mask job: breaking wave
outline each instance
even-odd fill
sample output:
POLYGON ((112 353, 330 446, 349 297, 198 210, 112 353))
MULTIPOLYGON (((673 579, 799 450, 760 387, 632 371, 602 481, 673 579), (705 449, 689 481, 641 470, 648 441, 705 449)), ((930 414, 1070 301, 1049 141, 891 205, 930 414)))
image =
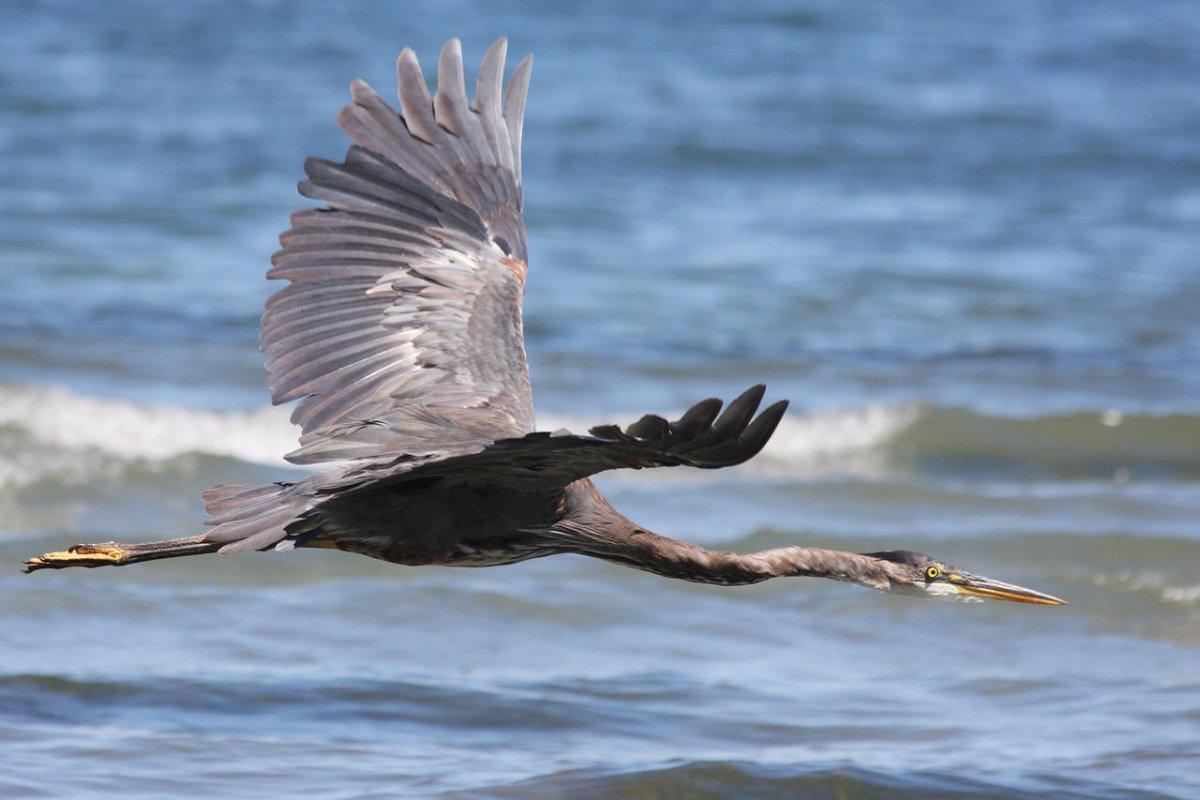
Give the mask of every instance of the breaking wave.
MULTIPOLYGON (((1046 475, 1112 477, 1119 481, 1148 470, 1190 476, 1200 474, 1200 415, 1127 415, 1111 410, 1026 418, 990 416, 962 409, 899 404, 808 414, 791 412, 764 451, 751 465, 757 472, 785 478, 837 473, 871 474, 894 469, 1020 469, 1046 475)), ((253 411, 218 411, 169 405, 145 404, 80 394, 67 389, 35 386, 0 386, 0 487, 17 487, 49 477, 68 482, 81 482, 137 464, 165 464, 182 456, 203 455, 274 467, 285 466, 282 455, 295 447, 297 429, 289 423, 287 408, 265 408, 253 411)), ((562 427, 579 432, 598 421, 636 419, 639 413, 600 412, 587 417, 540 415, 540 427, 551 430, 562 427)))
POLYGON ((288 421, 288 409, 267 408, 251 412, 224 412, 165 405, 144 405, 122 400, 85 396, 66 389, 23 386, 0 389, 0 486, 24 485, 52 474, 69 481, 86 480, 93 471, 109 472, 123 462, 160 462, 187 454, 204 454, 275 466, 285 464, 281 456, 295 447, 295 430, 288 421))

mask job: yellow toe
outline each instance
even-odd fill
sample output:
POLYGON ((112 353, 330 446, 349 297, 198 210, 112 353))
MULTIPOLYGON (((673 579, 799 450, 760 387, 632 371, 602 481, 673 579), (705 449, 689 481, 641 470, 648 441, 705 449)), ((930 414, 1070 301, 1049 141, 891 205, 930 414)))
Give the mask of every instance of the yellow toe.
POLYGON ((31 558, 25 561, 26 571, 32 571, 37 569, 73 566, 88 566, 119 565, 125 562, 125 554, 119 547, 105 544, 101 545, 76 545, 65 551, 48 552, 40 556, 31 558))

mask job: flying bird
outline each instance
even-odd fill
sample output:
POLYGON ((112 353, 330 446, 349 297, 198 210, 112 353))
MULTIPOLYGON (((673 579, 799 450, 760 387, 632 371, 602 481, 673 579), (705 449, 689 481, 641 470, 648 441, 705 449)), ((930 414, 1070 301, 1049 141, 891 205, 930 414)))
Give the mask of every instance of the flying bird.
POLYGON ((1049 605, 1064 603, 1053 596, 969 573, 907 549, 863 554, 797 546, 744 554, 720 552, 653 533, 618 513, 589 479, 607 470, 676 467, 715 469, 741 464, 762 450, 786 411, 786 400, 759 410, 765 387, 755 385, 726 405, 714 398, 699 401, 673 422, 651 413, 624 428, 606 423, 583 433, 537 431, 522 330, 522 303, 528 271, 527 239, 522 213, 521 130, 532 62, 528 56, 517 65, 503 88, 507 42, 501 38, 485 53, 472 100, 467 98, 460 42, 452 40, 442 47, 432 96, 411 48, 397 58, 399 114, 361 79, 350 84, 352 98, 337 120, 352 142, 342 164, 310 157, 298 192, 322 205, 294 213, 266 277, 288 283, 266 302, 261 339, 274 404, 296 403, 290 419, 300 427, 299 447, 285 457, 296 465, 324 465, 300 480, 252 485, 220 485, 205 493, 206 531, 198 535, 154 542, 82 544, 26 560, 26 572, 50 568, 114 566, 209 553, 322 548, 352 552, 403 565, 495 566, 563 553, 587 555, 677 579, 720 585, 745 585, 787 575, 829 578, 894 593, 933 597, 994 598, 1049 605))

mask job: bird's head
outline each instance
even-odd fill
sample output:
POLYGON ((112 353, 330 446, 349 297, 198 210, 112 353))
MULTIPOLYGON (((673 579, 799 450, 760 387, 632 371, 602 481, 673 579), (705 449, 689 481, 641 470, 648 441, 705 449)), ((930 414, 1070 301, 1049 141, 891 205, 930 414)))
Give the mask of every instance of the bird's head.
POLYGON ((920 552, 902 550, 863 554, 888 563, 888 578, 894 591, 935 598, 972 601, 995 599, 1046 605, 1065 605, 1066 601, 1042 592, 980 576, 951 566, 920 552))

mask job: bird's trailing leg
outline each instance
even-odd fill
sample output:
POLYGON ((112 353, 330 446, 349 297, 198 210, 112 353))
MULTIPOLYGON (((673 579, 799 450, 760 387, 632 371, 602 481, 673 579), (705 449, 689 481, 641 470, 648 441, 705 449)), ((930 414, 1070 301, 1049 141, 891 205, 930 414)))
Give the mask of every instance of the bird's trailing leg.
POLYGON ((126 553, 118 543, 111 542, 100 544, 85 544, 75 545, 64 551, 50 552, 25 560, 25 573, 45 568, 62 568, 72 566, 92 567, 109 565, 116 566, 125 563, 126 553))
POLYGON ((119 566, 144 561, 215 552, 221 544, 206 541, 203 535, 173 539, 139 543, 120 543, 112 541, 95 544, 77 544, 64 551, 49 552, 26 560, 24 572, 28 573, 42 569, 57 569, 71 567, 119 566))

